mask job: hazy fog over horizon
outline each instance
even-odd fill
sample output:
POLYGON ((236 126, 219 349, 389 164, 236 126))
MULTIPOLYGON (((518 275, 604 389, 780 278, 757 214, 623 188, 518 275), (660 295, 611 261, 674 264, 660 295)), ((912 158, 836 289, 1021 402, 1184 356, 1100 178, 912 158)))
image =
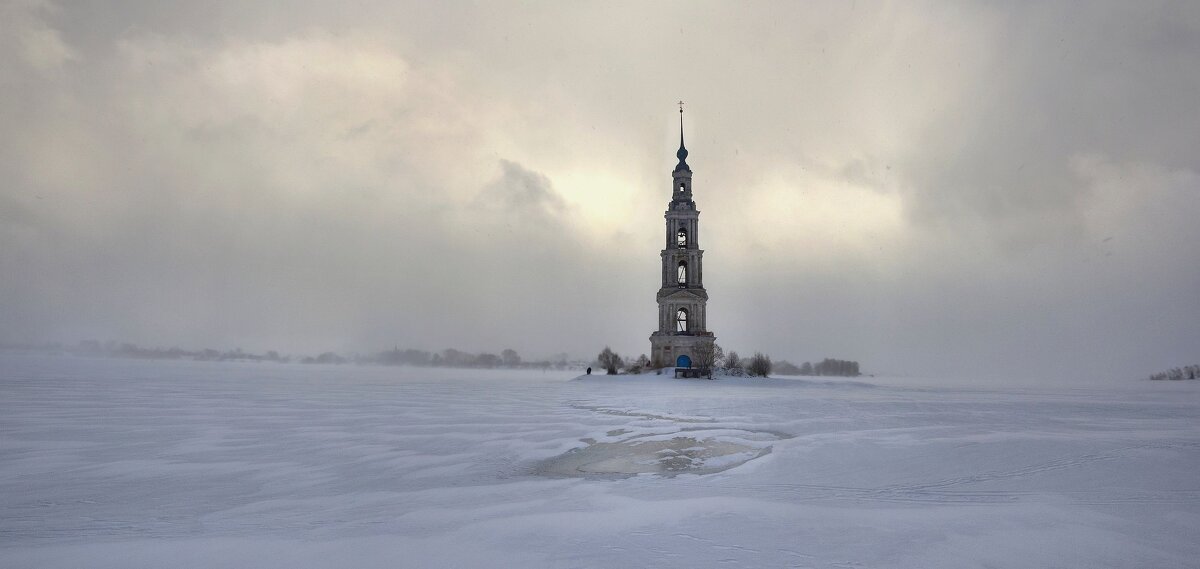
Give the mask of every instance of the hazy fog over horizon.
POLYGON ((0 343, 115 339, 147 345, 302 351, 402 348, 483 350, 590 357, 606 344, 625 356, 646 353, 655 321, 663 220, 678 143, 677 100, 683 100, 709 301, 708 324, 723 347, 796 361, 843 358, 861 361, 865 372, 979 376, 1133 377, 1200 361, 1200 3, 577 3, 514 4, 355 2, 57 3, 27 0, 0 6, 0 343))

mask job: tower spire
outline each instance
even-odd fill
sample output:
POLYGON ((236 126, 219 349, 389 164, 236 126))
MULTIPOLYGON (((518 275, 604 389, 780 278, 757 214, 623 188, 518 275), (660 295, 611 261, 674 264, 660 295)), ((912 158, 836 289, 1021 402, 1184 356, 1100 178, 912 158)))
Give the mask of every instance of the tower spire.
POLYGON ((680 146, 677 152, 677 158, 680 160, 675 169, 677 171, 682 170, 690 172, 690 168, 686 163, 686 157, 688 156, 688 152, 685 146, 684 141, 683 107, 684 102, 682 101, 678 101, 680 117, 680 146))

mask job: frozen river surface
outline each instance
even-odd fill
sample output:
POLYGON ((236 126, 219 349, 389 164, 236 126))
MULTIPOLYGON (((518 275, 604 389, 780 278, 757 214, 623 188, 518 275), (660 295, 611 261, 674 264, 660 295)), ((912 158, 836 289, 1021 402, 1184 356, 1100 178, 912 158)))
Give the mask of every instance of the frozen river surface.
POLYGON ((913 567, 1200 567, 1200 382, 1127 382, 1068 387, 1023 386, 894 378, 818 381, 787 379, 676 380, 652 376, 571 380, 575 373, 121 361, 0 355, 0 567, 913 567))

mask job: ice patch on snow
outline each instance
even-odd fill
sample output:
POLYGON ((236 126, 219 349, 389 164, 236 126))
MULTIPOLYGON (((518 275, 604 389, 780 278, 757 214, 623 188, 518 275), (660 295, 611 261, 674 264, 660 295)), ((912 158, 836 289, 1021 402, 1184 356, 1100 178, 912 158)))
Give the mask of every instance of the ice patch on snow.
POLYGON ((779 434, 763 432, 740 432, 722 429, 710 431, 687 431, 665 435, 640 435, 616 442, 596 442, 588 439, 585 447, 577 448, 543 462, 537 469, 538 474, 557 476, 608 477, 647 474, 670 476, 686 473, 697 474, 710 474, 727 470, 770 453, 772 447, 765 442, 781 439, 779 434))

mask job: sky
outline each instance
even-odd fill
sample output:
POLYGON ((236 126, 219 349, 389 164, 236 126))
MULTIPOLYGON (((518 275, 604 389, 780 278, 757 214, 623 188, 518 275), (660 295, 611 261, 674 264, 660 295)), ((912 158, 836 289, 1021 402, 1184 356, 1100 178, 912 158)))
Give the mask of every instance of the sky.
POLYGON ((212 347, 304 353, 408 347, 591 357, 606 345, 628 357, 647 352, 656 323, 659 256, 683 99, 712 331, 724 348, 789 360, 854 359, 869 373, 1075 379, 1135 377, 1200 359, 1200 4, 1141 2, 924 3, 826 2, 677 3, 129 2, 58 3, 18 0, 0 5, 0 343, 117 339, 152 346, 212 347))

